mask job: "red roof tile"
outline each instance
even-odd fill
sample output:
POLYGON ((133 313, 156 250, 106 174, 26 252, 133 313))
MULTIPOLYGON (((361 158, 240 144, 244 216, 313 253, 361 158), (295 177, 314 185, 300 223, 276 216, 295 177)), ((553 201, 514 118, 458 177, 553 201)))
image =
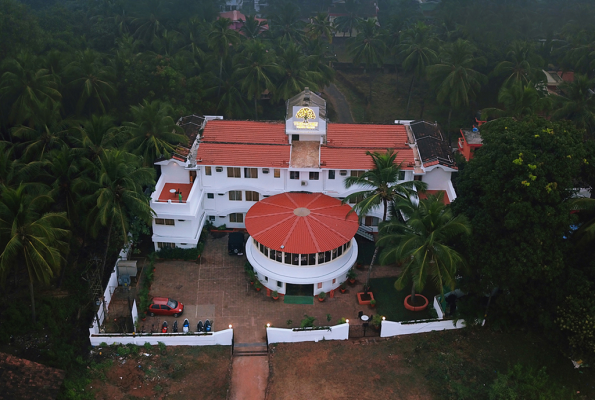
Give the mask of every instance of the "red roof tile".
POLYGON ((204 165, 240 166, 251 167, 266 167, 279 168, 288 167, 290 158, 290 145, 261 145, 235 144, 207 143, 200 143, 197 153, 197 165, 204 165))
POLYGON ((447 193, 443 190, 428 190, 424 193, 419 193, 419 198, 423 199, 427 199, 428 194, 429 195, 438 195, 441 191, 443 194, 443 203, 446 205, 450 204, 450 200, 447 193))
MULTIPOLYGON (((374 167, 371 157, 366 154, 366 151, 377 152, 382 153, 386 152, 387 148, 375 149, 332 148, 322 146, 321 149, 321 158, 324 168, 333 169, 341 169, 368 170, 374 167)), ((414 163, 413 151, 410 147, 406 149, 399 149, 396 159, 396 164, 401 163, 404 170, 413 169, 413 161, 414 163)))
POLYGON ((165 183, 165 184, 159 196, 158 200, 162 202, 167 202, 168 200, 172 200, 172 202, 179 202, 179 197, 177 193, 172 193, 169 191, 173 190, 181 192, 182 196, 182 201, 184 202, 186 201, 191 190, 193 185, 192 183, 188 184, 172 183, 165 183))
POLYGON ((344 244, 353 238, 359 226, 357 214, 353 213, 347 217, 347 213, 352 209, 349 205, 342 205, 339 200, 319 193, 284 193, 261 200, 251 207, 246 216, 245 220, 246 228, 252 237, 264 245, 272 249, 291 253, 308 254, 332 250, 344 244), (300 209, 305 212, 300 216, 300 209))
POLYGON ((226 120, 212 120, 207 122, 204 130, 202 141, 207 142, 241 143, 262 144, 289 144, 288 138, 285 132, 285 123, 276 121, 276 122, 237 121, 226 120))

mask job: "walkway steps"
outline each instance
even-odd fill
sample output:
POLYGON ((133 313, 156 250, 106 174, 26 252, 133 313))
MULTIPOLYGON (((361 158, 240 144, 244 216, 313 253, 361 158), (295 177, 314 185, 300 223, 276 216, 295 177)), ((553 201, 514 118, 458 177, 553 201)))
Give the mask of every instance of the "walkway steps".
POLYGON ((266 343, 234 343, 233 355, 234 357, 251 356, 268 356, 268 348, 266 343))
POLYGON ((360 225, 357 232, 356 233, 361 236, 373 242, 374 242, 374 237, 371 229, 364 226, 360 225))

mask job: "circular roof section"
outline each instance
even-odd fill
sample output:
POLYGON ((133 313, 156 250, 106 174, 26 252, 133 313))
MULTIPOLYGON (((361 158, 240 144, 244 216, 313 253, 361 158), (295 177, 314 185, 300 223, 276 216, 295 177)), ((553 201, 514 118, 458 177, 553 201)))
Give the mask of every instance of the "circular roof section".
POLYGON ((272 249, 292 253, 308 254, 332 250, 346 243, 354 237, 358 229, 359 224, 357 215, 353 213, 346 217, 351 208, 348 204, 343 205, 339 200, 320 193, 283 193, 265 198, 252 206, 246 215, 245 222, 246 228, 251 236, 260 243, 272 249))

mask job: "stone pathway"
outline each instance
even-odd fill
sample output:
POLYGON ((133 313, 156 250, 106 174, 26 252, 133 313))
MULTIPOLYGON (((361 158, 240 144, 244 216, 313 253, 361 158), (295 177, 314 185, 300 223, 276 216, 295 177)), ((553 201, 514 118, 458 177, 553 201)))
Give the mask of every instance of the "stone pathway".
POLYGON ((231 387, 229 400, 264 400, 269 374, 269 369, 268 356, 241 356, 239 357, 234 357, 232 367, 231 387))
POLYGON ((329 97, 329 101, 332 103, 334 108, 337 115, 337 121, 334 122, 343 123, 354 123, 353 117, 352 117, 349 104, 344 96, 333 83, 324 89, 324 93, 329 97))

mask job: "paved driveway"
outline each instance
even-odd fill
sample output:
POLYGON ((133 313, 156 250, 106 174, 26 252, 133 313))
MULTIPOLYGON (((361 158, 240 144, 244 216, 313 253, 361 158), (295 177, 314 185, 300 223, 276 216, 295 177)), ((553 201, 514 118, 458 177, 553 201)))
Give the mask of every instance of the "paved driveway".
MULTIPOLYGON (((266 295, 266 290, 257 293, 247 280, 243 267, 246 257, 228 256, 227 251, 227 236, 219 239, 208 238, 200 263, 179 261, 156 261, 155 279, 150 291, 151 296, 171 297, 186 304, 184 314, 177 319, 180 329, 184 318, 188 318, 194 330, 198 321, 208 319, 214 321, 214 331, 226 329, 230 323, 234 326, 235 343, 261 343, 266 341, 265 330, 267 322, 277 327, 287 327, 287 320, 293 320, 293 327, 297 327, 305 314, 316 317, 316 324, 327 325, 327 313, 331 316, 330 324, 336 324, 341 317, 356 320, 359 310, 369 315, 373 311, 367 306, 357 305, 356 291, 361 290, 361 283, 350 289, 344 294, 337 292, 334 298, 328 297, 323 303, 315 299, 314 305, 304 305, 284 304, 281 299, 275 301, 266 295)), ((153 323, 156 327, 160 327, 163 320, 167 320, 171 328, 174 317, 148 317, 144 323, 147 332, 153 323)), ((387 273, 394 274, 396 270, 380 267, 374 275, 387 273)), ((365 276, 363 270, 359 280, 363 282, 365 276)))

